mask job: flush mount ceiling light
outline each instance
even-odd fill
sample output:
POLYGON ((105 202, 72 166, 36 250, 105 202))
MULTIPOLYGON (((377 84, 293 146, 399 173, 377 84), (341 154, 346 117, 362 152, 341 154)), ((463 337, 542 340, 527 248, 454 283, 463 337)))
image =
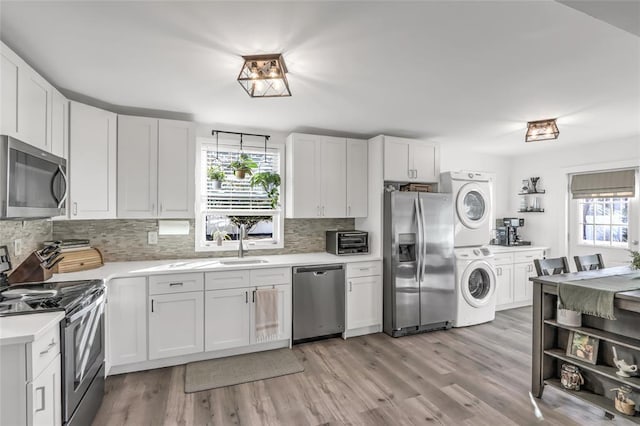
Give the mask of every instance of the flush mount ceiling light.
POLYGON ((240 84, 251 97, 282 97, 291 96, 291 94, 286 76, 287 70, 284 60, 281 54, 268 54, 266 55, 243 56, 244 64, 237 79, 240 84))
POLYGON ((555 139, 557 139, 559 135, 559 131, 556 123, 556 119, 545 119, 547 120, 532 121, 527 123, 528 127, 525 140, 527 142, 555 139))

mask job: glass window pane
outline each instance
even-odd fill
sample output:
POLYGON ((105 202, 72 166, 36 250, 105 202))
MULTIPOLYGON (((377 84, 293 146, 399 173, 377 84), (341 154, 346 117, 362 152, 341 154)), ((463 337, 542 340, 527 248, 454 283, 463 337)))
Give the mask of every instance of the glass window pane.
POLYGON ((582 242, 593 242, 594 238, 594 229, 593 225, 583 225, 582 228, 582 242))
POLYGON ((610 240, 610 234, 611 228, 608 226, 595 225, 595 241, 599 243, 600 242, 609 242, 610 240))
POLYGON ((582 204, 581 213, 582 211, 582 223, 590 223, 590 224, 594 223, 594 213, 593 204, 582 204))
POLYGON ((610 208, 606 207, 609 205, 602 203, 598 203, 594 205, 595 209, 595 224, 610 224, 610 208))
POLYGON ((616 242, 625 243, 628 241, 628 229, 627 227, 619 226, 613 226, 611 229, 611 238, 612 242, 616 242))

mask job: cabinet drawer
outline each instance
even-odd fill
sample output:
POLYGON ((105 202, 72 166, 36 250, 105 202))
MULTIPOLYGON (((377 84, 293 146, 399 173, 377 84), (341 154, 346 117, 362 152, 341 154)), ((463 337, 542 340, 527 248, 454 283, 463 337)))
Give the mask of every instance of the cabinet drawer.
POLYGON ((250 286, 250 275, 248 270, 232 270, 234 271, 212 272, 205 273, 206 290, 211 290, 226 289, 246 287, 250 286))
POLYGON ((382 275, 382 265, 380 261, 374 261, 372 262, 365 262, 349 263, 347 264, 346 273, 347 278, 382 275))
POLYGON ((499 253, 494 255, 493 261, 494 265, 501 265, 512 264, 514 261, 514 254, 512 253, 499 253))
POLYGON ((177 293, 196 291, 200 291, 204 289, 204 277, 202 273, 189 273, 185 274, 175 274, 152 276, 149 277, 149 295, 177 293))
POLYGON ((32 368, 27 370, 27 380, 29 381, 39 376, 40 374, 60 352, 60 339, 59 326, 57 325, 53 327, 45 334, 38 339, 31 343, 31 358, 32 368))
POLYGON ((291 281, 291 270, 288 266, 283 268, 278 268, 258 269, 250 271, 251 282, 251 286, 275 285, 282 284, 289 284, 291 281))
POLYGON ((542 259, 544 256, 544 250, 529 250, 531 251, 515 252, 514 255, 514 263, 533 262, 534 259, 542 259))

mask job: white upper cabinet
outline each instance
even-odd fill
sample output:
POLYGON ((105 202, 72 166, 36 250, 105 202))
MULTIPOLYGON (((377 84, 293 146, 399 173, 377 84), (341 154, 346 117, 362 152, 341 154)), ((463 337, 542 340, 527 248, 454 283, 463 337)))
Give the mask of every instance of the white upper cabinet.
POLYGON ((195 164, 195 142, 193 124, 189 122, 120 115, 118 123, 118 218, 190 218, 194 216, 195 164))
POLYGON ((439 178, 440 167, 439 164, 439 149, 438 145, 434 143, 417 140, 386 136, 384 136, 384 181, 397 181, 404 182, 408 181, 423 182, 437 182, 439 178))
POLYGON ((293 218, 316 218, 320 217, 333 218, 347 217, 346 199, 347 195, 347 170, 346 139, 342 138, 300 134, 292 134, 287 139, 287 161, 286 190, 287 194, 286 217, 293 218))
POLYGON ((117 202, 118 218, 152 218, 156 216, 157 185, 158 131, 158 119, 119 115, 118 119, 117 202))
POLYGON ((110 112, 76 102, 70 102, 70 177, 70 219, 108 219, 116 217, 116 143, 117 115, 110 112))
POLYGON ((365 140, 347 139, 347 152, 346 159, 347 163, 346 172, 346 176, 347 188, 346 186, 347 217, 366 217, 368 213, 368 142, 365 140))
POLYGON ((18 137, 18 116, 17 112, 18 106, 18 77, 21 60, 14 52, 9 49, 2 43, 0 43, 0 134, 18 137))
POLYGON ((51 152, 59 157, 68 158, 68 100, 58 91, 54 89, 52 94, 51 117, 51 152))
POLYGON ((174 218, 194 218, 195 185, 195 133, 193 123, 173 120, 159 120, 158 149, 158 195, 159 217, 174 218))
POLYGON ((31 69, 27 68, 20 68, 18 82, 18 137, 23 141, 44 150, 50 151, 49 128, 50 112, 53 88, 49 83, 31 69))

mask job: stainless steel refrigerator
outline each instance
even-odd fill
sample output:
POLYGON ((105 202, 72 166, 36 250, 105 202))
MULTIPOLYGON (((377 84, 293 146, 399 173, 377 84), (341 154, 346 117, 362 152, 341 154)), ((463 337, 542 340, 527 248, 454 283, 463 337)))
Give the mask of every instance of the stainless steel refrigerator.
POLYGON ((385 192, 384 201, 384 253, 383 328, 386 333, 395 337, 419 332, 451 327, 455 312, 456 297, 455 293, 453 204, 451 194, 406 192, 385 192))

